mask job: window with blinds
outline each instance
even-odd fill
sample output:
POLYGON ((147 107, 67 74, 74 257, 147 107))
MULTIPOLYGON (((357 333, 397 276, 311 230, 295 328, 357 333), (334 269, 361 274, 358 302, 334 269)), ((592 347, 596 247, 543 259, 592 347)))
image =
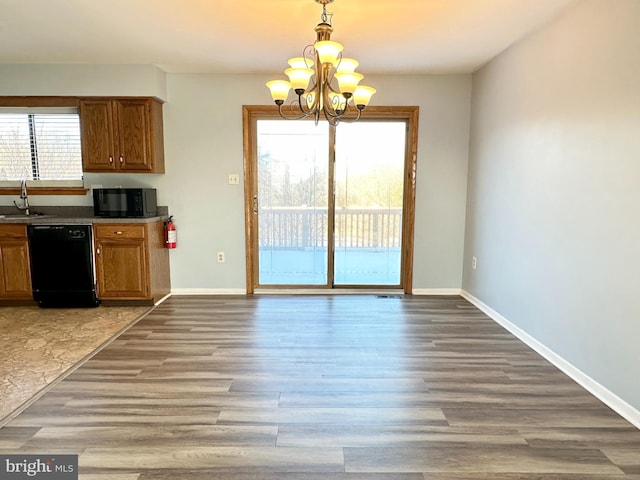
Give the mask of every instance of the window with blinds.
POLYGON ((0 181, 19 181, 23 179, 51 184, 76 185, 83 178, 82 165, 79 117, 76 109, 44 108, 30 108, 18 109, 1 108, 0 113, 0 181))

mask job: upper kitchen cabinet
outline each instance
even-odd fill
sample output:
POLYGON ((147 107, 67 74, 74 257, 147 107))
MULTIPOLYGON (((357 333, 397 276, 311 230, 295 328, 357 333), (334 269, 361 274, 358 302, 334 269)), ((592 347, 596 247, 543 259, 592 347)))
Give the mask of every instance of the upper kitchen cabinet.
POLYGON ((82 144, 83 168, 85 172, 161 173, 165 172, 164 161, 162 102, 152 98, 85 98, 80 100, 80 117, 82 144))

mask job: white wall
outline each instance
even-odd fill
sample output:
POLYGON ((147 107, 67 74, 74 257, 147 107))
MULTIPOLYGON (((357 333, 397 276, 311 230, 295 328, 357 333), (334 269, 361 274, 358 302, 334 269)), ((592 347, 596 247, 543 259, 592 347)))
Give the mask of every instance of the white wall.
MULTIPOLYGON (((242 104, 271 104, 270 95, 264 84, 268 78, 258 75, 158 74, 156 67, 140 66, 0 65, 0 95, 151 95, 165 99, 164 120, 166 175, 124 174, 85 174, 85 185, 122 186, 140 185, 158 188, 159 203, 169 206, 179 230, 179 248, 171 252, 172 288, 177 291, 236 292, 245 290, 245 261, 243 187, 227 185, 228 173, 243 173, 242 104), (215 258, 217 251, 226 251, 226 263, 218 264, 215 258)), ((425 292, 440 288, 458 290, 461 286, 471 88, 471 75, 443 76, 370 76, 368 82, 378 89, 372 105, 416 105, 420 106, 414 272, 414 290, 425 292)), ((31 198, 33 205, 92 205, 89 197, 38 197, 31 198)), ((0 195, 0 204, 10 205, 15 198, 0 195)))
POLYGON ((640 281, 640 215, 640 3, 636 0, 586 0, 564 14, 559 20, 515 46, 474 75, 468 200, 463 288, 636 409, 640 410, 640 364, 638 360, 640 333, 640 298, 636 292, 640 281), (471 256, 477 256, 477 270, 471 269, 471 256))
POLYGON ((102 95, 123 96, 154 96, 166 100, 166 75, 161 69, 152 65, 60 65, 0 64, 0 96, 98 96, 102 95))
MULTIPOLYGON (((227 174, 242 173, 242 104, 268 104, 271 98, 264 84, 267 78, 257 75, 200 75, 168 74, 169 100, 165 108, 165 138, 168 163, 166 175, 158 180, 158 186, 167 199, 178 224, 181 248, 172 253, 172 278, 174 289, 245 289, 245 258, 243 192, 242 187, 227 185, 227 174), (226 251, 226 264, 217 264, 215 257, 216 251, 226 251)), ((370 82, 379 90, 374 99, 376 105, 420 105, 420 134, 418 150, 418 162, 414 282, 415 289, 448 288, 461 288, 462 268, 471 81, 469 75, 428 77, 410 76, 388 77, 371 77, 370 82)))

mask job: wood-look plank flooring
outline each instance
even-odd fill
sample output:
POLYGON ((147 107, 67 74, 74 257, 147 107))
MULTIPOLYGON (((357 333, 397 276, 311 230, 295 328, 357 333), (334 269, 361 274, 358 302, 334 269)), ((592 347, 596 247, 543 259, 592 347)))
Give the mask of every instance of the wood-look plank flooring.
POLYGON ((640 480, 640 432, 461 297, 416 297, 338 296, 171 297, 0 430, 1 453, 78 453, 81 480, 207 479, 226 480, 640 480))

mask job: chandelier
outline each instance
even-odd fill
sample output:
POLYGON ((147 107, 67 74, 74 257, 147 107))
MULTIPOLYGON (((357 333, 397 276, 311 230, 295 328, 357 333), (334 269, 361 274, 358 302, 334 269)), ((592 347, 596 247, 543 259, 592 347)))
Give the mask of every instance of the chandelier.
POLYGON ((333 29, 325 6, 335 0, 314 0, 323 6, 321 21, 315 28, 317 39, 315 43, 304 48, 302 57, 291 58, 288 62, 290 67, 284 71, 290 80, 274 80, 267 82, 266 86, 270 89, 272 97, 279 109, 280 116, 286 119, 293 120, 312 117, 318 125, 321 113, 333 127, 341 121, 357 121, 376 90, 370 86, 358 85, 364 76, 354 71, 360 63, 356 59, 342 57, 343 45, 330 39, 333 29), (291 88, 297 96, 291 103, 286 104, 291 88))

